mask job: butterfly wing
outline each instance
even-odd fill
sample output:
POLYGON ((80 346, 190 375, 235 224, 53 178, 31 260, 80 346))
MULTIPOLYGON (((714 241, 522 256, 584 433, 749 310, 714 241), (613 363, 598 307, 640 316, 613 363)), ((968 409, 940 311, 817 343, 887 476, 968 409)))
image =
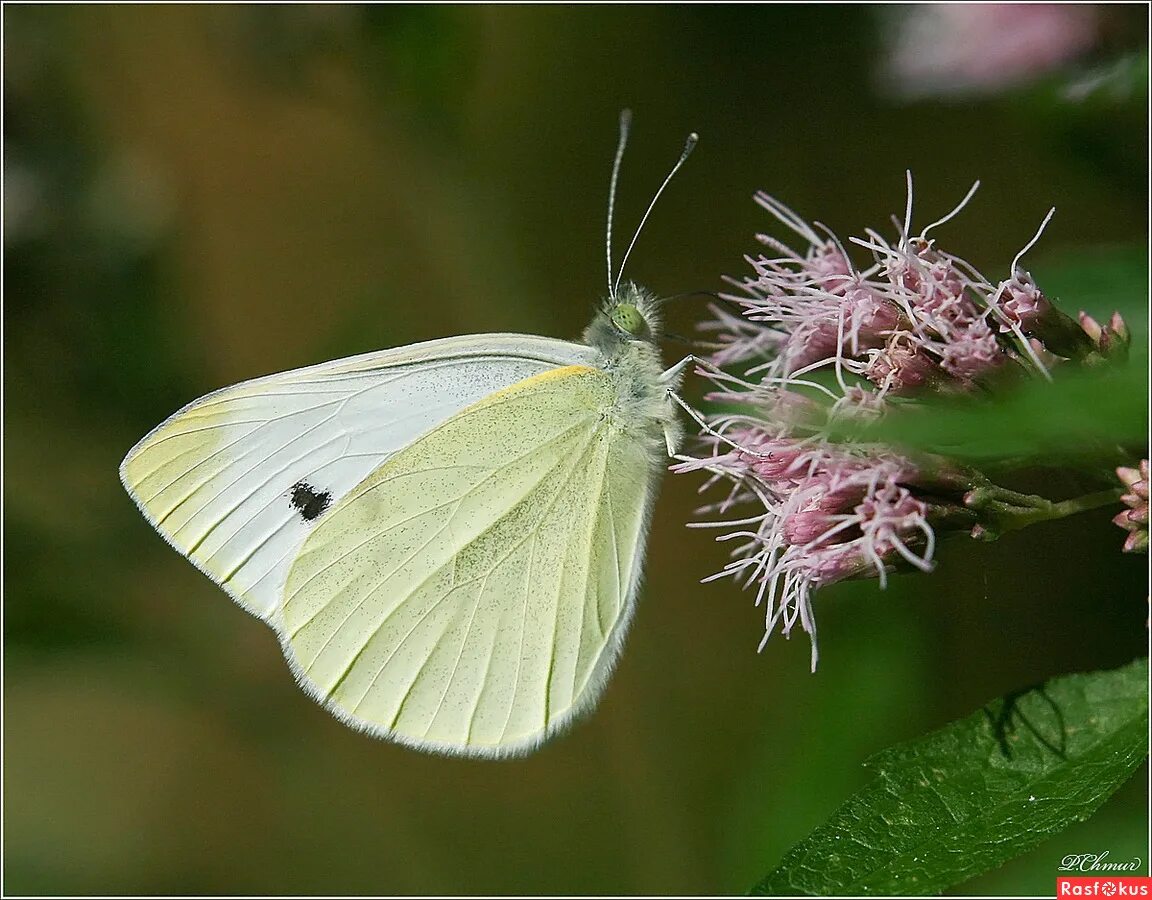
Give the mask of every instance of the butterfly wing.
POLYGON ((468 407, 381 465, 311 531, 290 571, 286 585, 281 636, 288 659, 303 687, 347 723, 426 750, 495 757, 530 750, 595 702, 609 674, 633 609, 656 470, 650 464, 644 442, 611 415, 618 386, 611 375, 594 367, 570 366, 531 377, 468 407))
POLYGON ((342 498, 393 454, 454 413, 494 391, 550 369, 593 361, 596 353, 584 345, 531 336, 498 334, 452 338, 348 358, 252 380, 207 395, 175 413, 140 441, 120 464, 121 480, 147 519, 168 541, 254 615, 271 622, 277 614, 288 569, 308 534, 342 498))

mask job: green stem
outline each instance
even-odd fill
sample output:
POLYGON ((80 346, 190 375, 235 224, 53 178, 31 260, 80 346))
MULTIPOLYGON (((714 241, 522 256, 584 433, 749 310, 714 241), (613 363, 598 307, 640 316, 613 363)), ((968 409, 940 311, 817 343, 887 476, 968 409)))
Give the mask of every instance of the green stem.
POLYGON ((1077 498, 1050 504, 1052 514, 1049 518, 1060 518, 1120 502, 1120 498, 1125 490, 1121 488, 1115 488, 1100 491, 1077 498))
POLYGON ((965 506, 977 512, 982 524, 982 536, 986 539, 993 539, 1003 533, 1041 522, 1058 519, 1104 506, 1119 503, 1124 490, 1118 487, 1100 491, 1063 501, 1053 502, 1037 495, 1027 495, 989 484, 970 491, 965 498, 965 506))

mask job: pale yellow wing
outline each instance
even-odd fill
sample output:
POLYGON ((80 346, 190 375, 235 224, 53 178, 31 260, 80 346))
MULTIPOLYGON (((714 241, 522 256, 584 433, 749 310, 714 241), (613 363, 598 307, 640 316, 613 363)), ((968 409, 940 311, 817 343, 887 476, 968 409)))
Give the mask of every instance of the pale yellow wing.
POLYGON ((142 439, 125 457, 120 470, 122 482, 147 519, 166 539, 245 608, 274 626, 288 569, 308 534, 337 502, 393 454, 447 418, 490 393, 551 368, 590 361, 596 352, 583 345, 524 335, 496 334, 450 338, 348 358, 256 379, 211 393, 178 411, 142 439))
POLYGON ((288 575, 280 623, 285 652, 303 686, 344 721, 378 735, 439 752, 494 756, 527 751, 595 702, 605 683, 632 612, 655 477, 636 423, 621 422, 615 414, 617 385, 610 373, 584 366, 568 366, 525 379, 466 408, 384 463, 326 515, 309 535, 288 575))

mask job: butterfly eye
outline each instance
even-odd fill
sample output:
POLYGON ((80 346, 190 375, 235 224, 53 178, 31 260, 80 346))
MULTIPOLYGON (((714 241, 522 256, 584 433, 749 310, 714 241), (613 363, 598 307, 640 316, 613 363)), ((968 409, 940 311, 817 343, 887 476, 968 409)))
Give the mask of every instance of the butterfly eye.
POLYGON ((619 304, 612 311, 610 315, 615 326, 625 333, 634 337, 642 337, 648 334, 648 325, 643 315, 636 306, 629 304, 619 304))

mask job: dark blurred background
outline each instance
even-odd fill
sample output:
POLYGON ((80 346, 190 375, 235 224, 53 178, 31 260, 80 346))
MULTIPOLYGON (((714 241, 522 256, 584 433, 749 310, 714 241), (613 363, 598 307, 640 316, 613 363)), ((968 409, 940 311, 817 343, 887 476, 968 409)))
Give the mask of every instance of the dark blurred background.
MULTIPOLYGON (((429 757, 349 731, 295 688, 273 635, 173 552, 140 517, 117 481, 117 463, 139 437, 186 401, 233 381, 364 351, 459 333, 512 330, 575 337, 603 290, 603 222, 618 110, 631 105, 636 121, 620 184, 618 232, 623 242, 692 129, 701 144, 654 214, 627 273, 661 294, 719 289, 771 222, 749 199, 761 187, 843 234, 858 233, 903 211, 905 167, 916 172, 918 222, 944 214, 978 176, 984 186, 964 214, 935 236, 998 280, 1051 204, 1059 211, 1028 263, 1043 286, 1044 266, 1090 249, 1146 242, 1147 90, 1061 101, 1058 85, 909 100, 883 71, 901 10, 844 7, 9 6, 5 8, 5 890, 9 893, 742 893, 866 779, 866 756, 971 712, 992 697, 1058 674, 1120 665, 1145 651, 1147 558, 1122 556, 1110 509, 1012 534, 995 544, 945 543, 935 575, 840 586, 817 595, 822 666, 811 676, 806 641, 773 639, 757 656, 763 614, 730 583, 697 584, 726 560, 708 533, 688 531, 698 480, 666 477, 648 557, 646 587, 623 660, 597 712, 572 732, 527 759, 494 763, 429 757)), ((1050 894, 1063 855, 1109 850, 1113 858, 1147 857, 1146 770, 1092 818, 963 891, 1050 894)), ((1107 8, 1082 68, 1143 46, 1145 6, 1107 8)), ((671 330, 691 334, 704 301, 675 306, 671 330)))

